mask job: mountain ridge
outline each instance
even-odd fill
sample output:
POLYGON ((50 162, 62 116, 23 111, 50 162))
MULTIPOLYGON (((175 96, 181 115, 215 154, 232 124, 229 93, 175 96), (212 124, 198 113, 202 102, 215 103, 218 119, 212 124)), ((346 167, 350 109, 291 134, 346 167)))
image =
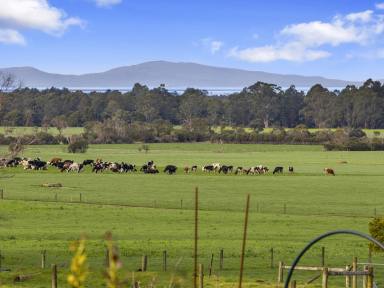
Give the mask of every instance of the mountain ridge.
POLYGON ((245 87, 260 81, 286 87, 293 85, 300 87, 308 87, 317 84, 321 84, 327 87, 342 87, 353 84, 358 85, 363 82, 332 79, 320 76, 305 76, 294 74, 282 74, 259 71, 246 70, 235 68, 219 67, 189 62, 152 61, 128 66, 122 66, 110 69, 103 72, 79 74, 63 74, 46 72, 30 66, 4 68, 0 68, 0 72, 9 73, 14 74, 17 78, 23 82, 24 86, 39 88, 52 87, 65 87, 69 88, 74 87, 102 87, 106 88, 121 87, 131 87, 136 83, 138 83, 152 87, 158 87, 161 83, 169 87, 245 87))

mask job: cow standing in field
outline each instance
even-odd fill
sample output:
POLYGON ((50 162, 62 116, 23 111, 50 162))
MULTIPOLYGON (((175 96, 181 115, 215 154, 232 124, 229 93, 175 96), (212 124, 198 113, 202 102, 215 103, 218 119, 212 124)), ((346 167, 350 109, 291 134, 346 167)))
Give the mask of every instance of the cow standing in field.
POLYGON ((330 168, 324 168, 324 170, 323 170, 325 175, 330 175, 335 176, 335 173, 334 169, 330 168))
POLYGON ((220 168, 221 168, 221 164, 219 163, 214 163, 212 164, 214 172, 219 172, 220 168))
POLYGON ((122 162, 121 165, 121 172, 126 172, 124 173, 131 172, 136 172, 137 170, 136 171, 136 166, 133 164, 129 164, 122 162))
POLYGON ((84 160, 82 164, 84 165, 82 166, 93 165, 94 164, 94 160, 84 160))
POLYGON ((279 166, 275 167, 275 168, 273 172, 273 174, 279 173, 283 173, 283 167, 282 166, 279 166))
POLYGON ((206 165, 202 167, 202 171, 205 172, 211 172, 215 171, 214 166, 212 165, 206 165))
POLYGON ((167 165, 164 170, 163 172, 168 174, 171 175, 176 173, 177 169, 178 168, 174 165, 167 165))
POLYGON ((290 173, 294 173, 294 167, 293 166, 289 166, 289 171, 290 173))
POLYGON ((48 163, 48 165, 54 166, 61 162, 62 162, 62 158, 54 157, 56 158, 52 158, 48 163))
POLYGON ((84 165, 82 164, 76 163, 72 163, 72 165, 71 163, 67 169, 67 171, 68 173, 72 171, 75 172, 80 173, 84 167, 84 165))
POLYGON ((193 165, 191 168, 192 173, 193 172, 197 172, 197 167, 198 169, 197 165, 193 165))

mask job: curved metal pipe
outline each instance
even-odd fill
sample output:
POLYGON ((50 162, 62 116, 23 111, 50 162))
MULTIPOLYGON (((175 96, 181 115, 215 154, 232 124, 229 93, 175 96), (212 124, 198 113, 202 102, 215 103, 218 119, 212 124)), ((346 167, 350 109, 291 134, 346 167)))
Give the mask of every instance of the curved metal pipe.
POLYGON ((291 266, 291 267, 287 276, 284 287, 289 288, 289 284, 293 273, 295 268, 301 259, 304 254, 316 243, 321 240, 330 236, 336 235, 339 234, 344 234, 358 236, 365 239, 370 241, 378 246, 382 249, 384 250, 384 244, 380 242, 374 238, 366 234, 357 231, 349 230, 334 230, 336 231, 331 231, 323 234, 321 235, 309 242, 299 254, 296 258, 291 266))

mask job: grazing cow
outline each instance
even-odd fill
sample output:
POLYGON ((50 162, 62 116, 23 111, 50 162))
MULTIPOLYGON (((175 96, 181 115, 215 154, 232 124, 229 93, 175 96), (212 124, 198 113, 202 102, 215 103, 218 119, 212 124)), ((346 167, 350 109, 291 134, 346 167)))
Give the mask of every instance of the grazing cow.
POLYGON ((237 167, 235 171, 235 175, 242 174, 243 172, 243 167, 239 166, 240 167, 237 167))
POLYGON ((158 174, 159 172, 158 168, 157 170, 155 166, 153 166, 149 168, 144 171, 145 174, 158 174))
POLYGON ((42 161, 38 158, 31 160, 25 158, 21 161, 22 167, 23 165, 24 170, 46 170, 47 168, 47 162, 42 161))
POLYGON ((212 166, 213 166, 213 170, 216 172, 218 172, 219 171, 221 166, 220 163, 213 163, 212 166))
POLYGON ((93 165, 92 172, 95 172, 97 174, 98 172, 102 172, 106 169, 105 168, 104 164, 100 162, 101 163, 95 162, 93 165))
POLYGON ((278 166, 274 168, 273 174, 279 173, 283 173, 283 168, 284 167, 278 166))
POLYGON ((289 166, 289 172, 292 173, 294 172, 294 167, 293 166, 289 166))
POLYGON ((58 163, 62 162, 62 158, 54 157, 56 158, 52 158, 48 163, 48 165, 54 166, 58 163))
POLYGON ((67 169, 67 172, 71 172, 71 171, 75 172, 80 173, 81 171, 84 167, 84 165, 83 164, 73 163, 72 164, 71 163, 67 169))
POLYGON ((222 165, 218 171, 219 173, 223 172, 225 174, 232 173, 233 171, 233 166, 231 166, 223 165, 223 167, 222 165))
POLYGON ((171 175, 176 173, 177 169, 178 168, 174 165, 167 165, 164 170, 163 172, 168 174, 171 175))
POLYGON ((325 175, 331 175, 335 176, 335 172, 334 169, 330 168, 324 168, 324 171, 325 175))
POLYGON ((203 172, 210 172, 215 171, 214 166, 212 165, 205 165, 207 166, 203 166, 202 169, 203 172))
POLYGON ((126 173, 129 172, 136 172, 137 170, 136 171, 136 166, 133 164, 129 164, 122 162, 121 167, 121 171, 126 173))
POLYGON ((185 166, 183 170, 185 171, 183 172, 187 174, 190 173, 191 169, 190 167, 186 166, 185 166))
POLYGON ((120 172, 121 168, 121 165, 118 163, 109 163, 108 166, 109 170, 115 173, 120 172))
POLYGON ((198 165, 193 165, 191 168, 192 173, 193 172, 196 172, 198 167, 196 166, 198 165))
POLYGON ((4 159, 4 161, 3 162, 5 167, 16 167, 21 163, 22 159, 19 157, 15 157, 15 158, 8 160, 4 159))
POLYGON ((94 162, 94 160, 84 160, 82 164, 85 166, 90 165, 92 165, 94 162))
POLYGON ((260 165, 256 166, 255 168, 257 172, 257 173, 262 174, 264 174, 268 172, 269 170, 266 166, 260 165))

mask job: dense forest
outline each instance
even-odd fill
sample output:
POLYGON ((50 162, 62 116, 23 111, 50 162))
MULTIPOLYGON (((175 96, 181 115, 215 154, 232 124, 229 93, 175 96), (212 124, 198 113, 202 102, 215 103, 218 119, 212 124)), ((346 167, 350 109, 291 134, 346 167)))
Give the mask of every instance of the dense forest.
POLYGON ((320 85, 313 86, 306 94, 292 86, 285 90, 275 85, 259 82, 236 93, 226 96, 208 96, 206 91, 190 88, 180 95, 168 91, 163 87, 150 89, 137 83, 130 92, 124 93, 113 91, 87 93, 54 88, 41 91, 36 89, 20 88, 10 92, 0 92, 0 126, 85 126, 90 122, 103 122, 112 119, 126 123, 155 123, 159 122, 177 125, 191 126, 194 121, 202 121, 209 126, 222 126, 249 127, 260 130, 267 127, 295 127, 300 124, 310 127, 328 128, 337 127, 364 128, 384 128, 384 85, 377 81, 368 80, 360 87, 348 86, 340 91, 330 91, 320 85))

